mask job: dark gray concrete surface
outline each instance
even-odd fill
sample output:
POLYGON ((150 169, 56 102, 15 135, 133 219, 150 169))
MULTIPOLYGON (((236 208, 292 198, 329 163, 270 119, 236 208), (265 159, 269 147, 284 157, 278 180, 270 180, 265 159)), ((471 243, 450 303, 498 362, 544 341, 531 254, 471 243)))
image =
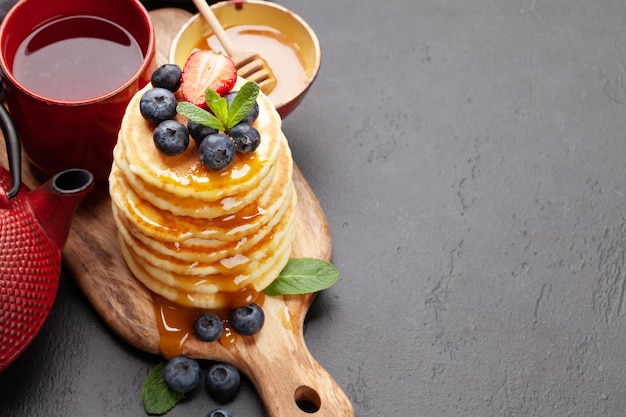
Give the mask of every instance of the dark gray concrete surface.
MULTIPOLYGON (((317 32, 323 49, 323 67, 316 83, 300 107, 283 122, 295 158, 325 209, 334 237, 333 263, 341 270, 341 282, 318 297, 308 318, 306 339, 311 352, 334 377, 352 401, 357 416, 440 417, 474 416, 487 417, 553 416, 559 417, 626 416, 626 3, 621 0, 504 1, 412 0, 285 0, 281 3, 303 16, 317 32)), ((24 355, 0 377, 0 416, 145 416, 140 399, 141 382, 160 358, 134 350, 112 334, 95 314, 69 276, 63 275, 56 306, 42 333, 24 355)), ((230 408, 235 416, 264 416, 262 406, 248 383, 230 408)), ((200 392, 166 415, 204 417, 216 404, 200 392)))

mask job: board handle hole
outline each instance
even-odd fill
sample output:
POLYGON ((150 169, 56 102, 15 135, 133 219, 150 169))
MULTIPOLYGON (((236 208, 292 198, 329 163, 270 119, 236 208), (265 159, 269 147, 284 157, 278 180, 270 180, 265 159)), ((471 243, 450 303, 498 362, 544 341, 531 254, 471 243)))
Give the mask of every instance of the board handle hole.
POLYGON ((295 402, 299 409, 307 413, 311 414, 315 413, 320 410, 321 406, 321 400, 319 395, 313 388, 306 386, 301 386, 296 389, 294 394, 295 402))

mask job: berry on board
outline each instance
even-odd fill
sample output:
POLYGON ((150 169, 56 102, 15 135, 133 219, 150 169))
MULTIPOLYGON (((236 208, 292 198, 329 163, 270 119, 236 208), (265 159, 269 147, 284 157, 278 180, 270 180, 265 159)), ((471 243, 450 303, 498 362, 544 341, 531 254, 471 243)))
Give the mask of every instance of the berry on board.
POLYGON ((173 391, 185 393, 189 392, 197 388, 200 383, 201 371, 198 361, 185 356, 175 356, 166 363, 163 369, 163 377, 165 382, 173 391))
POLYGON ((254 303, 249 305, 236 308, 231 312, 229 321, 234 331, 240 335, 249 336, 255 334, 262 329, 264 322, 264 313, 261 307, 254 303))
POLYGON ((196 318, 194 321, 194 334, 201 340, 207 342, 211 342, 219 339, 223 331, 223 326, 222 319, 214 313, 204 313, 196 318))
POLYGON ((228 411, 224 409, 220 408, 213 410, 212 411, 208 413, 206 417, 233 417, 233 415, 228 411))
POLYGON ((205 377, 205 385, 211 397, 220 402, 227 402, 233 399, 240 387, 241 379, 239 372, 234 366, 226 363, 215 363, 209 367, 205 377))

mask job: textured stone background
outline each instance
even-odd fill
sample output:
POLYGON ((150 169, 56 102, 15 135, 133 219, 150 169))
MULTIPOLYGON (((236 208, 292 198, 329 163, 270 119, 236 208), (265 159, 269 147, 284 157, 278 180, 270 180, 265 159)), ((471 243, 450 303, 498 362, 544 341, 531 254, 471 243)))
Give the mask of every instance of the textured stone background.
MULTIPOLYGON (((353 402, 357 416, 486 417, 551 416, 561 417, 622 416, 626 413, 626 331, 626 181, 626 3, 621 0, 502 1, 414 0, 283 0, 284 4, 305 18, 318 33, 323 51, 323 68, 316 83, 300 108, 283 122, 297 162, 325 208, 334 236, 334 262, 343 274, 339 283, 319 297, 309 315, 306 337, 311 352, 335 378, 353 402)), ((16 364, 0 376, 0 416, 144 416, 140 400, 141 382, 159 359, 130 348, 108 331, 67 276, 63 276, 58 302, 43 332, 16 364)), ((169 412, 169 416, 203 416, 215 406, 202 392, 169 412)), ((231 408, 236 416, 264 416, 256 395, 248 384, 231 408)))

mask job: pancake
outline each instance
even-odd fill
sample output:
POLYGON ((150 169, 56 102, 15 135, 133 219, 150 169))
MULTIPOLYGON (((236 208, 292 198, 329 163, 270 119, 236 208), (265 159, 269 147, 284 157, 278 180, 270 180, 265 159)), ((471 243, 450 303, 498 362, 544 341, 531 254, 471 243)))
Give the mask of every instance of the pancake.
MULTIPOLYGON (((185 306, 217 310, 249 302, 241 297, 242 291, 261 291, 277 277, 288 261, 295 232, 295 214, 297 199, 293 181, 293 161, 287 140, 281 130, 281 120, 269 99, 261 93, 257 99, 260 115, 252 124, 261 134, 261 143, 252 154, 237 154, 233 163, 222 171, 212 171, 199 161, 197 146, 193 140, 185 152, 176 156, 167 156, 157 151, 152 138, 153 126, 142 118, 138 103, 150 84, 133 97, 125 113, 114 152, 114 161, 109 179, 109 190, 121 253, 132 274, 150 290, 169 300, 185 306)), ((185 125, 186 119, 178 114, 175 118, 185 125)))
MULTIPOLYGON (((261 143, 253 153, 248 155, 237 154, 232 164, 224 170, 217 173, 209 173, 198 159, 197 148, 193 141, 185 152, 176 156, 167 156, 158 151, 152 141, 153 126, 141 117, 138 106, 143 93, 150 85, 133 97, 129 104, 118 135, 118 144, 123 150, 125 158, 130 162, 127 166, 131 173, 150 186, 163 191, 172 197, 181 198, 191 197, 204 202, 214 202, 233 195, 241 194, 254 189, 267 174, 276 161, 280 148, 277 144, 285 138, 281 130, 281 120, 269 99, 261 94, 257 100, 260 114, 266 115, 257 119, 254 125, 262 135, 261 143)), ((186 118, 177 114, 176 120, 186 125, 186 118)))
MULTIPOLYGON (((114 218, 119 228, 123 229, 128 235, 129 239, 137 240, 139 245, 146 246, 146 250, 154 251, 180 260, 193 263, 200 262, 215 262, 226 256, 231 256, 246 251, 252 246, 256 244, 268 234, 285 215, 292 216, 286 212, 290 205, 284 203, 270 220, 254 231, 236 240, 231 241, 209 240, 194 237, 174 242, 169 242, 156 239, 143 233, 132 224, 127 217, 122 216, 117 208, 113 206, 114 218)), ((295 191, 292 186, 288 196, 295 198, 295 191)))
MULTIPOLYGON (((257 248, 251 254, 238 254, 223 261, 207 265, 191 263, 184 264, 181 271, 172 271, 165 268, 172 265, 156 259, 157 266, 153 263, 155 259, 146 260, 137 251, 137 246, 127 244, 126 240, 122 239, 132 255, 134 262, 150 273, 151 280, 159 282, 164 285, 188 292, 209 293, 214 293, 219 291, 234 292, 250 284, 254 285, 264 279, 268 271, 275 266, 279 257, 289 249, 289 241, 293 231, 293 224, 287 223, 285 227, 257 248)), ((277 276, 280 271, 276 271, 273 277, 277 276)))
MULTIPOLYGON (((253 233, 274 216, 281 207, 289 201, 287 194, 292 187, 293 164, 288 162, 290 158, 288 146, 284 144, 280 161, 270 178, 270 184, 261 184, 257 192, 248 194, 248 198, 260 193, 256 199, 232 213, 228 211, 224 214, 217 208, 209 213, 210 205, 206 204, 195 211, 206 214, 202 217, 180 215, 180 210, 171 210, 163 209, 150 203, 158 201, 149 193, 143 198, 137 193, 117 166, 113 166, 110 178, 112 202, 117 206, 136 228, 146 235, 165 242, 180 242, 191 238, 210 239, 229 242, 238 240, 247 235, 253 233)), ((173 205, 171 197, 167 205, 173 205)), ((175 201, 180 204, 181 198, 175 201)))
MULTIPOLYGON (((153 205, 163 210, 169 211, 177 215, 203 219, 230 215, 239 211, 259 197, 263 191, 268 188, 275 174, 277 163, 268 168, 269 172, 255 184, 253 189, 243 193, 227 195, 214 201, 207 201, 199 199, 195 196, 181 197, 175 197, 161 189, 143 181, 140 176, 134 174, 127 161, 122 148, 117 146, 114 150, 114 157, 118 168, 123 171, 126 180, 134 191, 146 200, 150 201, 153 205)), ((281 163, 292 156, 281 154, 281 163)), ((288 149, 287 145, 283 146, 288 149)))
MULTIPOLYGON (((258 279, 249 285, 223 285, 215 280, 204 283, 205 292, 182 290, 165 284, 154 278, 153 271, 146 270, 137 260, 138 258, 132 255, 130 247, 125 244, 124 240, 120 238, 119 243, 121 251, 127 264, 133 275, 149 289, 165 298, 184 306, 213 310, 217 310, 229 307, 237 307, 238 293, 245 288, 252 288, 255 292, 260 292, 271 283, 280 272, 289 259, 290 251, 276 253, 268 259, 268 267, 258 279)), ((296 228, 292 227, 286 239, 292 239, 296 228)))
POLYGON ((118 212, 114 210, 114 218, 118 226, 118 230, 125 243, 133 248, 134 253, 147 262, 164 270, 181 274, 194 275, 223 274, 232 273, 244 267, 252 260, 259 258, 258 253, 265 253, 276 243, 270 240, 279 240, 290 226, 293 208, 295 204, 295 193, 287 205, 281 216, 276 216, 267 224, 255 233, 236 242, 223 243, 222 246, 205 247, 200 244, 188 245, 173 245, 169 247, 158 241, 148 237, 135 230, 129 229, 125 219, 118 212), (239 256, 242 261, 237 265, 232 261, 239 256), (244 257, 249 261, 243 262, 244 257))

